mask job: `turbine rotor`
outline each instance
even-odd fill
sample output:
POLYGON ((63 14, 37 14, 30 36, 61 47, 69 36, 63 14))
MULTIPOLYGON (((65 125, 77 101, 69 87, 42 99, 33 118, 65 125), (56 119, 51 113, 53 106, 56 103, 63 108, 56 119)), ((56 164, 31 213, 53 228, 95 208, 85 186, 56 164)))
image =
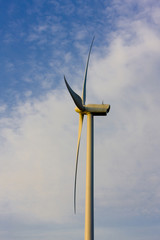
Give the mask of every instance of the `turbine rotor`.
POLYGON ((79 113, 79 122, 78 139, 77 143, 76 162, 75 172, 74 191, 74 211, 76 214, 76 192, 77 178, 78 166, 78 162, 80 143, 81 135, 83 122, 84 116, 90 113, 93 115, 100 116, 107 115, 110 109, 110 105, 108 104, 89 104, 85 105, 86 97, 86 86, 88 69, 89 61, 92 48, 94 40, 94 36, 93 38, 90 47, 88 56, 87 61, 85 72, 83 87, 82 93, 82 97, 81 97, 76 93, 74 92, 68 83, 64 75, 64 80, 67 88, 76 106, 75 111, 79 113))

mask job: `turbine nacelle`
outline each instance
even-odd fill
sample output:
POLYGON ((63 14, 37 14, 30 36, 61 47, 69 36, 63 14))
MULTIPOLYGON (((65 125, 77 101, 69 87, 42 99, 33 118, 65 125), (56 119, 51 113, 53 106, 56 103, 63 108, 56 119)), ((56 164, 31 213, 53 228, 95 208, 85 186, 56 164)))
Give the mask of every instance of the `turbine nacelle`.
POLYGON ((90 113, 96 116, 104 116, 108 114, 106 113, 108 113, 110 109, 110 105, 108 104, 86 104, 88 105, 83 105, 84 109, 83 111, 81 110, 77 107, 76 106, 75 111, 84 115, 86 115, 90 113))

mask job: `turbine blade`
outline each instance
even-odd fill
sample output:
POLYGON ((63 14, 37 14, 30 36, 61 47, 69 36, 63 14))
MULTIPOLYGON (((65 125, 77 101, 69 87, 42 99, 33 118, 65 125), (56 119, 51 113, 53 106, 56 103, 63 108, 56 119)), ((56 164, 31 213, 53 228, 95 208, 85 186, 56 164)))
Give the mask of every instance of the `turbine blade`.
POLYGON ((76 161, 75 174, 74 189, 74 213, 76 213, 76 192, 77 178, 78 162, 79 151, 80 145, 80 141, 82 128, 84 115, 80 113, 79 116, 79 123, 78 138, 77 146, 76 161))
POLYGON ((87 61, 85 72, 84 82, 83 86, 82 95, 82 104, 85 105, 86 97, 86 87, 87 75, 89 62, 90 56, 91 51, 95 37, 93 37, 90 47, 90 48, 87 61))
POLYGON ((82 111, 86 110, 85 109, 85 107, 83 106, 81 97, 72 90, 67 81, 64 75, 64 80, 68 90, 73 100, 78 108, 82 111))

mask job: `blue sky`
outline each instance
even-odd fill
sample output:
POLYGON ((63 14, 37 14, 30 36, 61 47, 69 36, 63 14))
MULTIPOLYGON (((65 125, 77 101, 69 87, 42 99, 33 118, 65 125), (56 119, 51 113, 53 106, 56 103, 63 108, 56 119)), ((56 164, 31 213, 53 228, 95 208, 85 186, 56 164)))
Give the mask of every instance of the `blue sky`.
POLYGON ((52 239, 61 240, 83 239, 84 235, 85 170, 86 140, 86 119, 84 123, 80 152, 77 192, 77 216, 73 212, 73 190, 78 124, 78 116, 74 109, 74 105, 64 83, 63 77, 64 73, 68 81, 77 94, 81 94, 85 66, 90 44, 95 34, 95 40, 90 61, 87 86, 87 103, 99 103, 103 102, 111 105, 111 110, 107 117, 100 117, 95 119, 95 239, 151 240, 159 240, 160 210, 160 163, 159 159, 160 153, 159 147, 160 137, 159 129, 160 115, 159 109, 160 101, 159 93, 160 89, 160 30, 159 26, 160 18, 160 5, 158 1, 150 0, 74 1, 39 0, 29 1, 0 1, 0 166, 0 238, 4 240, 24 239, 37 240, 48 240, 52 239))

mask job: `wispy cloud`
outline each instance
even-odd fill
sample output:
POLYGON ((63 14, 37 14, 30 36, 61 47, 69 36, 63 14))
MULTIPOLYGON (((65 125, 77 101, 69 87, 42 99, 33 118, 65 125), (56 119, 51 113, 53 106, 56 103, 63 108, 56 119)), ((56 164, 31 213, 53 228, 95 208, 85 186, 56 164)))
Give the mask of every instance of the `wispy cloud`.
MULTIPOLYGON (((64 221, 64 217, 71 208, 71 187, 72 183, 71 178, 70 171, 68 165, 70 161, 68 156, 68 149, 72 142, 68 138, 68 142, 65 140, 70 128, 63 119, 67 117, 71 125, 73 124, 69 120, 74 121, 69 116, 65 101, 66 97, 61 98, 59 95, 63 93, 55 93, 57 94, 52 93, 47 98, 40 102, 36 102, 32 104, 29 102, 15 109, 15 110, 11 116, 12 120, 8 119, 9 126, 4 127, 1 131, 1 138, 5 139, 5 143, 1 149, 1 159, 3 159, 3 166, 1 169, 1 183, 3 183, 1 187, 1 199, 4 199, 0 210, 6 214, 10 214, 10 209, 12 209, 14 217, 19 216, 24 216, 28 218, 40 220, 53 220, 56 222, 64 221), (9 208, 3 207, 7 201, 9 208), (68 168, 69 171, 64 174, 64 169, 68 168), (63 189, 65 184, 66 191, 63 189), (69 179, 66 182, 65 178, 69 179), (46 209, 46 202, 48 207, 46 209), (59 166, 57 169, 57 163, 59 166)), ((71 148, 69 152, 73 152, 71 148)), ((73 136, 71 138, 73 141, 73 136)))
POLYGON ((160 119, 159 108, 159 95, 157 88, 159 89, 159 66, 160 47, 159 32, 155 29, 151 29, 149 25, 140 20, 123 25, 123 30, 117 32, 103 57, 95 55, 90 68, 89 79, 90 93, 88 89, 88 94, 91 102, 97 95, 100 102, 102 99, 111 104, 111 111, 108 117, 108 128, 112 128, 112 135, 111 130, 107 130, 106 124, 97 126, 106 129, 106 132, 101 132, 101 136, 103 143, 102 147, 97 144, 98 152, 96 157, 104 160, 96 164, 99 177, 101 171, 101 180, 97 179, 97 203, 105 208, 107 212, 110 206, 114 212, 121 209, 120 214, 125 214, 134 216, 151 216, 149 217, 159 216, 159 174, 157 170, 159 167, 159 151, 158 144, 160 137, 158 132, 160 119), (107 158, 103 150, 105 144, 107 158), (110 137, 106 138, 108 132, 110 137))

